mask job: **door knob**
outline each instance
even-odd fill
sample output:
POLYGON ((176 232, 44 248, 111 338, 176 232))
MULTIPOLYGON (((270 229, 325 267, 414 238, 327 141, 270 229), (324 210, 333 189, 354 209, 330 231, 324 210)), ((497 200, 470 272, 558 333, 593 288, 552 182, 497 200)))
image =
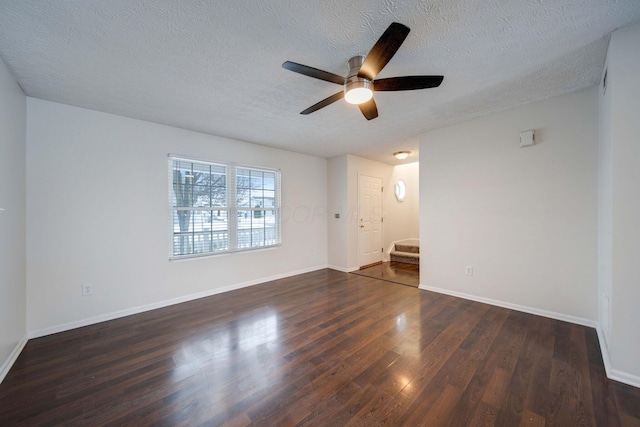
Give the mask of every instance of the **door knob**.
POLYGON ((361 223, 360 228, 364 228, 364 224, 362 224, 361 223))

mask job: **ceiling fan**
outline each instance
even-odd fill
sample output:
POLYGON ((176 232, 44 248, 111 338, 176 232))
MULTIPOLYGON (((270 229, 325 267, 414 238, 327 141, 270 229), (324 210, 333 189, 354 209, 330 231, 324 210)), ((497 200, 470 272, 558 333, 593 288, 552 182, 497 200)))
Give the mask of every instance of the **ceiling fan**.
POLYGON ((412 90, 438 87, 443 80, 443 76, 408 76, 396 77, 374 80, 379 73, 395 54, 411 31, 407 26, 394 22, 389 26, 366 56, 355 56, 348 60, 349 71, 346 77, 290 61, 283 62, 282 67, 288 70, 308 76, 343 86, 343 90, 311 106, 300 113, 306 115, 325 107, 343 98, 349 103, 358 105, 361 111, 368 121, 378 117, 377 107, 373 97, 373 91, 395 91, 412 90))

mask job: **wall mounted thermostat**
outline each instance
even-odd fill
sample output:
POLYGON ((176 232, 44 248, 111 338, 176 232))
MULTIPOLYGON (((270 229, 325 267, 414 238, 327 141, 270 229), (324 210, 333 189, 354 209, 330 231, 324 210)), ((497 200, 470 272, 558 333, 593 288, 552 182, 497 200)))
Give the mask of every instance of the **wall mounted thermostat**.
POLYGON ((527 130, 529 131, 524 131, 520 133, 520 146, 521 148, 533 146, 535 143, 535 139, 534 130, 527 130))

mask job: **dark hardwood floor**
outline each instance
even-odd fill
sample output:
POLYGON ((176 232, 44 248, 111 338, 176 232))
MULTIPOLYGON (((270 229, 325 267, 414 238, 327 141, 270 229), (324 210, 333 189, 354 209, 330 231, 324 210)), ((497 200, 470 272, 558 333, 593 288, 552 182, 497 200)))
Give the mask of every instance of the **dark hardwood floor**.
POLYGON ((414 287, 418 287, 420 283, 419 280, 419 265, 391 261, 389 262, 385 262, 359 270, 353 271, 352 274, 360 275, 414 287))
POLYGON ((187 426, 207 425, 258 426, 426 425, 481 426, 637 426, 640 422, 640 390, 606 379, 594 329, 333 270, 322 270, 41 338, 30 340, 0 387, 0 426, 40 425, 187 426))

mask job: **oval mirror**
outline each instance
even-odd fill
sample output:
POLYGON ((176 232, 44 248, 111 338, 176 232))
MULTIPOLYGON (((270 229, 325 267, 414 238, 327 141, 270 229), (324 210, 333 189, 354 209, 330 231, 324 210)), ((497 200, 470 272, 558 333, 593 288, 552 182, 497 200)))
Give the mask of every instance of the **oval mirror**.
POLYGON ((395 185, 394 193, 395 191, 395 196, 399 202, 405 201, 404 200, 406 193, 406 187, 405 182, 401 179, 399 179, 395 185))

